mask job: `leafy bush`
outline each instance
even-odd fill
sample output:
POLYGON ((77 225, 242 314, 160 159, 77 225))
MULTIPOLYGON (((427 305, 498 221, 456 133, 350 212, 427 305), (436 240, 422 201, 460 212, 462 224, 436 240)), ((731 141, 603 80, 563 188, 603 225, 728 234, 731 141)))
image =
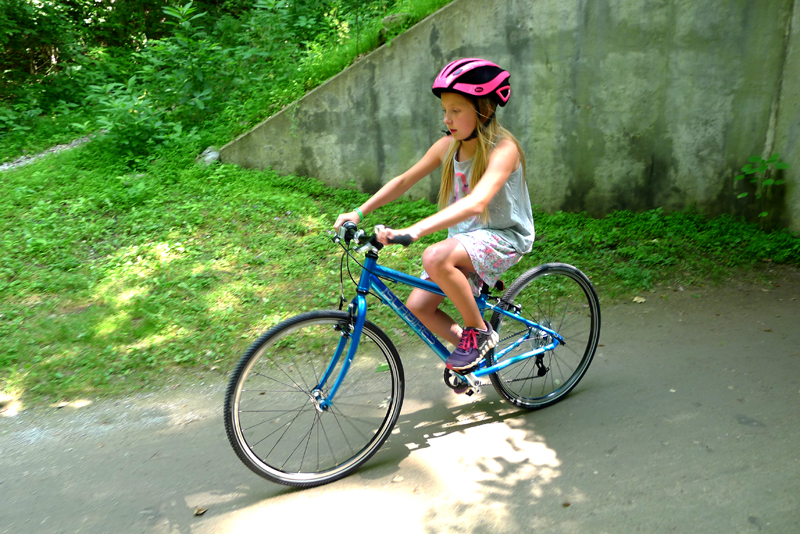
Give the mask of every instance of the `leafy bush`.
MULTIPOLYGON (((167 2, 166 7, 155 0, 133 0, 129 3, 116 3, 104 17, 97 15, 101 5, 87 0, 77 0, 75 12, 57 8, 55 21, 79 30, 61 33, 72 36, 59 46, 56 64, 41 76, 31 78, 18 68, 12 74, 20 76, 8 88, 9 99, 0 112, 0 160, 43 147, 66 134, 78 135, 100 129, 112 132, 105 148, 118 151, 125 160, 138 165, 154 157, 159 145, 195 144, 194 128, 205 131, 210 144, 219 144, 285 106, 348 65, 356 56, 378 45, 381 17, 398 12, 408 13, 404 25, 410 25, 451 0, 318 0, 303 2, 272 0, 185 3, 167 2), (127 38, 111 37, 112 28, 127 38), (102 40, 116 46, 96 46, 102 40), (153 23, 155 12, 164 22, 153 23), (132 136, 123 142, 126 131, 132 136)), ((0 15, 0 25, 13 26, 0 15)), ((9 1, 29 7, 23 0, 9 1)))
POLYGON ((89 95, 88 101, 96 105, 97 113, 95 120, 97 125, 104 133, 100 141, 105 146, 109 146, 132 162, 148 154, 155 145, 171 138, 179 137, 182 132, 182 124, 170 122, 163 111, 154 105, 153 99, 142 89, 136 86, 136 76, 130 78, 126 84, 113 83, 102 86, 91 86, 93 93, 89 95))

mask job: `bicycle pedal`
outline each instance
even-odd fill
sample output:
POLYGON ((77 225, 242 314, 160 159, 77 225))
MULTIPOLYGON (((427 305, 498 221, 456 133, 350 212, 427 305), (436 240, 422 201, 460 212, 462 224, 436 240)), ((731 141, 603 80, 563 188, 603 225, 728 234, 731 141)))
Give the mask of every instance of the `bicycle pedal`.
POLYGON ((480 390, 469 386, 458 388, 452 388, 456 395, 465 395, 469 397, 475 394, 480 392, 480 390))
POLYGON ((444 381, 447 386, 454 391, 455 394, 460 395, 466 394, 471 395, 474 390, 474 387, 453 371, 449 369, 445 368, 444 373, 444 381))
POLYGON ((477 370, 480 366, 480 362, 470 367, 461 369, 454 369, 450 364, 446 364, 446 369, 452 372, 463 376, 464 375, 471 373, 477 370))

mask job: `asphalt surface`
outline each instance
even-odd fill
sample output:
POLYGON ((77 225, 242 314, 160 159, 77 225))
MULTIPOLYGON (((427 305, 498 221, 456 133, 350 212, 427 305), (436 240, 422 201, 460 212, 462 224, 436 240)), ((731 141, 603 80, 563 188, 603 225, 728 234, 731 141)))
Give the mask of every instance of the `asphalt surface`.
POLYGON ((236 458, 227 441, 221 419, 225 376, 126 398, 5 412, 0 417, 0 533, 222 533, 277 532, 519 533, 523 532, 586 533, 668 532, 695 533, 800 533, 800 272, 786 269, 760 285, 733 283, 715 289, 662 290, 642 295, 647 301, 604 308, 600 347, 587 375, 570 396, 555 406, 535 412, 520 411, 503 402, 490 386, 473 398, 453 395, 441 381, 441 365, 432 354, 410 344, 401 349, 406 375, 406 399, 396 432, 375 456, 354 475, 321 488, 298 490, 273 484, 254 475, 236 458))

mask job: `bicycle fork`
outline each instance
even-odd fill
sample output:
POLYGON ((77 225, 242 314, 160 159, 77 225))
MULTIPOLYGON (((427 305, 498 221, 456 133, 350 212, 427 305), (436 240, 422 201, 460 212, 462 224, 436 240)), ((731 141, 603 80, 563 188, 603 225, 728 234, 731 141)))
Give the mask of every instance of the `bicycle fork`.
POLYGON ((350 321, 336 326, 336 330, 340 331, 340 338, 335 351, 327 368, 316 387, 311 391, 311 399, 318 412, 326 411, 331 407, 333 400, 351 365, 357 351, 366 319, 366 300, 364 295, 359 294, 351 304, 350 313, 350 321), (336 367, 344 354, 346 347, 347 352, 341 368, 334 382, 326 396, 323 390, 328 381, 332 376, 336 367), (355 312, 353 307, 357 308, 355 312))

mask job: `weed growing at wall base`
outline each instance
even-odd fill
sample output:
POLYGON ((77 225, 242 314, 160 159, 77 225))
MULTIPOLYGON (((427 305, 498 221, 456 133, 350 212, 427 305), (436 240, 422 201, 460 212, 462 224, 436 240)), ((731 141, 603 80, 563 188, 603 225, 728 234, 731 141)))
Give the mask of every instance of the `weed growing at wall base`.
MULTIPOLYGON (((772 154, 766 160, 758 156, 749 157, 748 164, 741 169, 743 174, 738 175, 734 178, 734 182, 743 180, 746 176, 750 177, 750 183, 754 184, 754 192, 759 221, 759 226, 763 228, 763 219, 769 216, 769 211, 773 193, 773 188, 784 185, 784 180, 774 177, 777 171, 788 169, 790 165, 780 160, 780 154, 772 154)), ((746 191, 736 195, 740 199, 746 198, 750 194, 746 191)))

